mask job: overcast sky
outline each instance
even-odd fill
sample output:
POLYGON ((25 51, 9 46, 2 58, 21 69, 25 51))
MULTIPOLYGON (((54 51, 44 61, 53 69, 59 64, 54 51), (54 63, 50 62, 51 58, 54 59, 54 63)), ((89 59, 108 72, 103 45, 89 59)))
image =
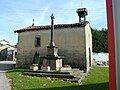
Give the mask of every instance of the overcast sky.
POLYGON ((50 18, 51 14, 54 14, 55 18, 55 24, 63 24, 76 23, 80 20, 78 20, 78 16, 76 12, 77 8, 84 7, 88 9, 88 12, 87 21, 91 22, 90 23, 91 27, 99 29, 103 28, 107 28, 106 15, 106 4, 105 0, 0 0, 0 40, 4 39, 7 40, 13 45, 17 43, 17 33, 14 33, 14 30, 17 30, 22 28, 27 27, 32 25, 32 19, 35 19, 35 25, 49 25, 50 23, 50 18))

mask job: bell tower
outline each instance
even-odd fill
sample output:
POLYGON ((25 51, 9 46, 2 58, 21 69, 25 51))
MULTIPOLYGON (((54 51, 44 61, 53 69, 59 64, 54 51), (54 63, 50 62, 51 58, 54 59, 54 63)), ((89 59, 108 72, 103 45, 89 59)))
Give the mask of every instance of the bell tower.
POLYGON ((81 22, 85 22, 86 21, 86 17, 88 14, 87 8, 78 8, 76 12, 78 13, 79 19, 79 24, 81 22), (83 17, 83 21, 82 19, 83 17))

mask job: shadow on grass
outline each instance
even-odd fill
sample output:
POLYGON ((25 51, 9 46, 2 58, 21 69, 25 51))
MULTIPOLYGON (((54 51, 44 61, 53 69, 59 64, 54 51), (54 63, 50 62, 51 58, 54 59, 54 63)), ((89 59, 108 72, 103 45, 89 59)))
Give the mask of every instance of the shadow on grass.
POLYGON ((46 88, 40 88, 26 89, 22 89, 25 90, 109 90, 109 84, 107 81, 106 83, 92 84, 84 85, 72 86, 60 87, 46 88))

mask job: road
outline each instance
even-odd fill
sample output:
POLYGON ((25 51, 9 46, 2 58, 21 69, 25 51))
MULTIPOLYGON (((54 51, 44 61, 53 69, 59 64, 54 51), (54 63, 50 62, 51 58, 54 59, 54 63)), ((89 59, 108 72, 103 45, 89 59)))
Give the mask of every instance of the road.
POLYGON ((16 62, 14 61, 0 61, 0 90, 11 90, 10 84, 8 79, 7 78, 5 74, 6 70, 6 69, 11 68, 13 68, 15 66, 16 62))

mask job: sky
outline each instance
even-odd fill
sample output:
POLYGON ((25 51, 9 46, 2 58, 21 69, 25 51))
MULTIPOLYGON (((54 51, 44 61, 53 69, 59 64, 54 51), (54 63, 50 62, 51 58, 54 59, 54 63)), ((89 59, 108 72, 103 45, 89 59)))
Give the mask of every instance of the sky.
POLYGON ((78 23, 79 20, 76 11, 79 8, 83 7, 88 9, 88 12, 87 21, 89 21, 92 28, 99 29, 103 28, 107 28, 106 11, 106 0, 0 0, 0 40, 2 40, 4 39, 10 42, 11 45, 15 45, 17 42, 17 38, 18 34, 13 32, 16 30, 20 30, 19 29, 27 27, 32 25, 33 20, 33 18, 36 26, 45 25, 50 25, 50 18, 51 14, 54 14, 55 20, 54 19, 55 24, 65 24, 78 23))

